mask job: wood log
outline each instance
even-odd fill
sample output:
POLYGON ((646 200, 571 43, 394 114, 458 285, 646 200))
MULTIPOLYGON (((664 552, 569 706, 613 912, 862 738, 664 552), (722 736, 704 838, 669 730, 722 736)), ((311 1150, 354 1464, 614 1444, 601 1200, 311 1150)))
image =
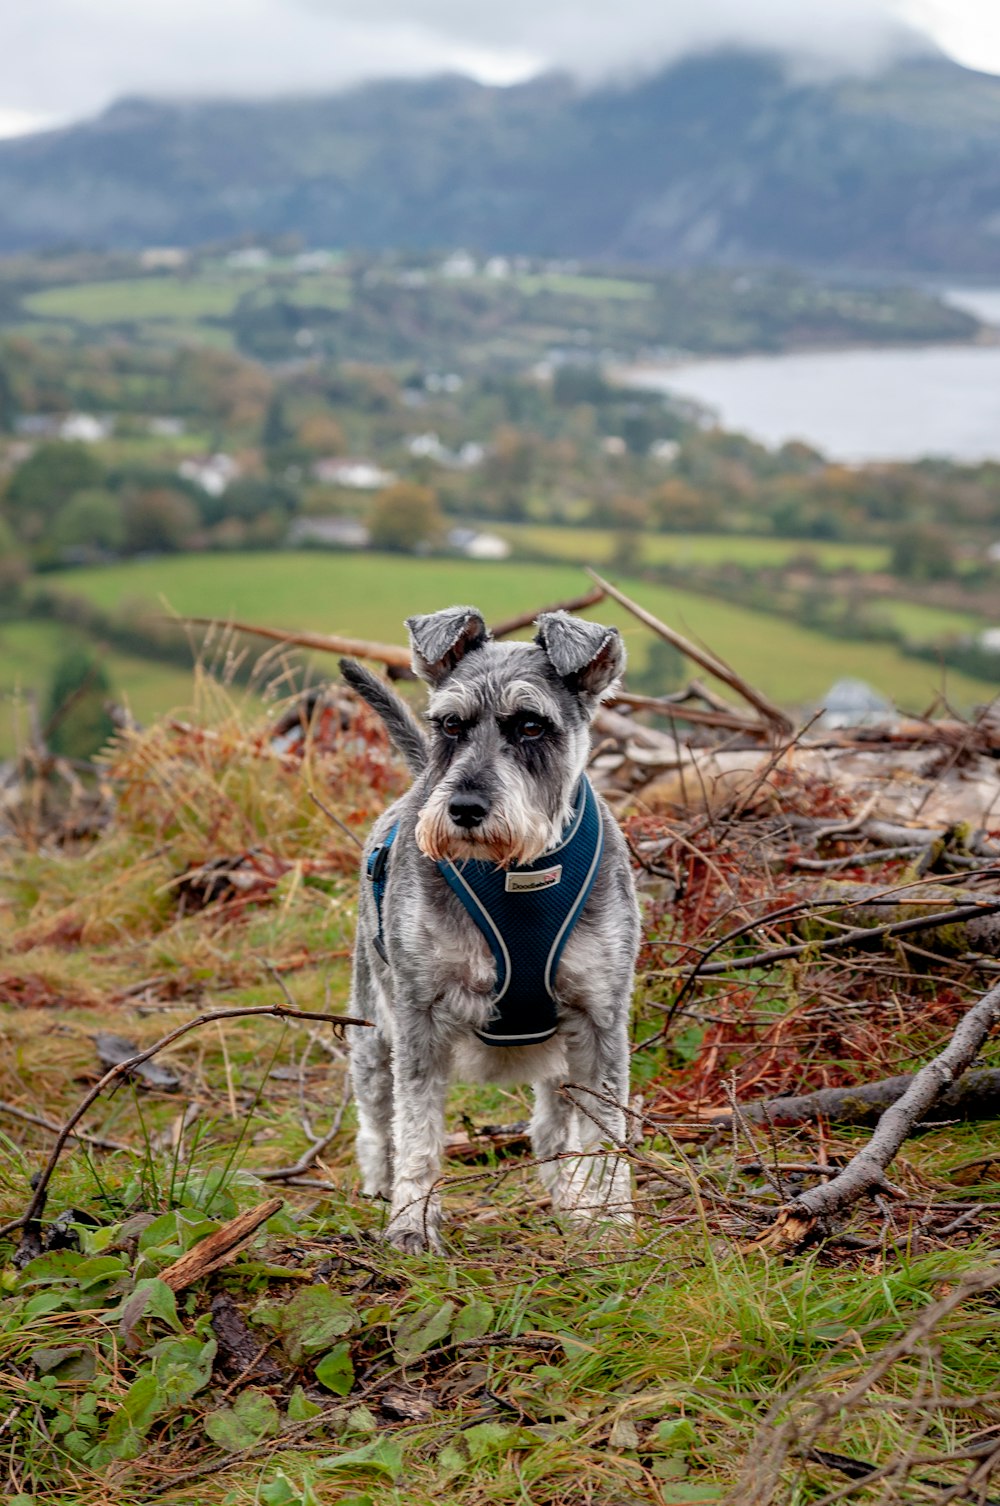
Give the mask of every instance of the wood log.
MULTIPOLYGON (((821 1120, 830 1124, 875 1126, 886 1110, 901 1098, 913 1082, 912 1073, 855 1086, 820 1089, 808 1094, 787 1096, 752 1101, 739 1107, 742 1115, 750 1123, 788 1127, 821 1120)), ((949 1086, 927 1110, 921 1122, 927 1124, 952 1120, 1000 1119, 1000 1069, 980 1069, 967 1072, 949 1086)), ((723 1127, 732 1121, 731 1111, 721 1109, 709 1122, 723 1127)))

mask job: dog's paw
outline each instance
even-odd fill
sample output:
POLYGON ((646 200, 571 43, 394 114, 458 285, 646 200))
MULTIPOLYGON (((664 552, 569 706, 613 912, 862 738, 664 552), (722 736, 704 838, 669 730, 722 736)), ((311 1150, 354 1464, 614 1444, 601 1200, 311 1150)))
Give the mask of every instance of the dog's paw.
POLYGON ((412 1255, 428 1252, 439 1255, 445 1253, 438 1229, 428 1224, 415 1224, 409 1221, 395 1220, 385 1228, 382 1237, 384 1242, 403 1253, 412 1255))

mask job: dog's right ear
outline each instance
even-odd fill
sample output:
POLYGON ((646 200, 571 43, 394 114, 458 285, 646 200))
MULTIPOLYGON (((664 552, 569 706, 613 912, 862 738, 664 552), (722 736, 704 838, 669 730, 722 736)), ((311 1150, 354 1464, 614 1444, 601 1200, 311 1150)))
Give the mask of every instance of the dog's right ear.
POLYGON ((467 653, 481 647, 490 637, 481 613, 471 606, 447 608, 432 614, 408 618, 405 623, 409 631, 414 672, 434 686, 438 685, 448 676, 467 653))

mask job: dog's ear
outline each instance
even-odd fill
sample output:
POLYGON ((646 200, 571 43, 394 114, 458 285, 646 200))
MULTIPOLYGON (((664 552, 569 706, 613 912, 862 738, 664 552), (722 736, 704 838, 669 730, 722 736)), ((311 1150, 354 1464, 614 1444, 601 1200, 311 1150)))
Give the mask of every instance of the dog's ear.
POLYGON ((406 619, 406 625, 409 631, 414 672, 433 685, 437 685, 447 677, 467 653, 481 647, 490 637, 481 614, 474 607, 462 606, 444 609, 435 613, 406 619))
POLYGON ((575 617, 563 611, 540 615, 536 622, 537 632, 535 641, 541 647, 555 671, 573 691, 588 696, 599 698, 624 671, 626 659, 624 645, 618 629, 575 617))

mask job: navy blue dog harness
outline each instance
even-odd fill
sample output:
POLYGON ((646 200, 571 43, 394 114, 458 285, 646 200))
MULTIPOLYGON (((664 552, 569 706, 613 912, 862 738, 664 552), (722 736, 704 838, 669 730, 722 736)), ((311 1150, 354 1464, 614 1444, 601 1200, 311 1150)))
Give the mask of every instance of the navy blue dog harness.
MULTIPOLYGON (((558 1024, 554 987, 561 955, 598 874, 603 848, 603 825, 600 809, 589 781, 584 776, 575 797, 573 815, 559 843, 529 865, 505 869, 476 859, 463 862, 437 861, 439 871, 485 937, 496 962, 497 976, 493 1018, 476 1034, 484 1043, 498 1047, 539 1043, 555 1035, 558 1024)), ((378 916, 378 932, 373 945, 384 960, 382 913, 391 847, 398 833, 398 824, 389 831, 383 843, 370 854, 367 865, 378 916)))

